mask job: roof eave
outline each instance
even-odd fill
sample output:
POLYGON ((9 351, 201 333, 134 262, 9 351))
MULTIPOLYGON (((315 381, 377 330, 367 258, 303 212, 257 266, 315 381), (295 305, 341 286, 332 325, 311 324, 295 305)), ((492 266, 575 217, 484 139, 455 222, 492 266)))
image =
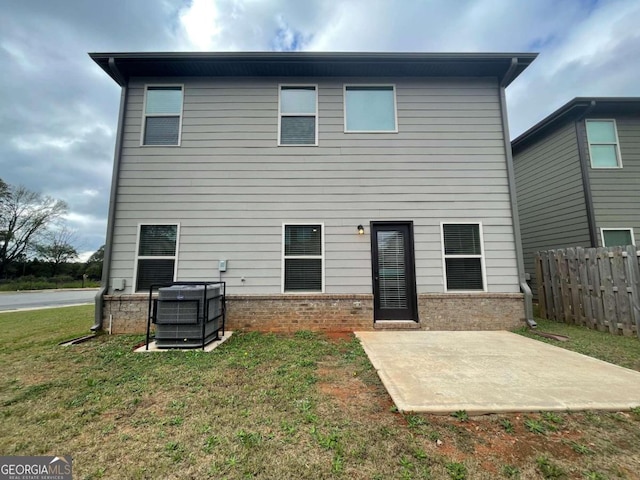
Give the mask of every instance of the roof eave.
POLYGON ((640 97, 576 97, 568 102, 534 125, 511 142, 513 152, 515 153, 528 145, 555 127, 572 118, 578 118, 588 112, 597 111, 598 107, 611 109, 616 106, 622 106, 632 104, 637 104, 640 108, 640 97))
POLYGON ((170 62, 176 67, 194 62, 204 65, 216 62, 231 65, 245 64, 253 66, 273 64, 284 66, 288 64, 308 65, 328 64, 337 67, 360 63, 369 65, 394 64, 414 67, 427 64, 442 66, 449 65, 449 68, 468 69, 469 76, 473 76, 473 69, 480 63, 492 68, 503 86, 508 86, 538 55, 534 53, 414 53, 408 52, 390 53, 319 52, 158 52, 123 52, 119 53, 89 53, 90 57, 118 84, 124 85, 129 78, 116 67, 118 63, 122 66, 128 62, 170 62))

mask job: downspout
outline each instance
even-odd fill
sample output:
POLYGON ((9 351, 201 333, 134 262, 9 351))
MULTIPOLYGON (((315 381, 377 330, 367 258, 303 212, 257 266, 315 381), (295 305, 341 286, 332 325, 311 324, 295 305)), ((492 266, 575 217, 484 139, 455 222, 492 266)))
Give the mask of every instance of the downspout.
POLYGON ((587 163, 587 156, 585 150, 586 139, 581 124, 584 120, 596 106, 596 101, 592 100, 589 105, 581 115, 574 122, 576 133, 576 137, 578 144, 578 155, 580 164, 584 194, 585 198, 585 203, 591 247, 598 248, 598 242, 592 192, 591 190, 589 176, 589 166, 587 163))
POLYGON ((104 296, 108 291, 114 229, 116 204, 119 174, 122 155, 125 111, 128 95, 128 87, 126 81, 118 69, 113 58, 109 58, 109 66, 114 75, 121 87, 121 94, 116 141, 114 155, 114 159, 108 216, 105 247, 103 263, 101 286, 95 298, 95 323, 91 328, 92 331, 102 330, 103 322, 104 296))
POLYGON ((506 86, 510 81, 518 65, 518 58, 514 57, 508 70, 500 82, 499 89, 499 97, 502 119, 504 143, 509 189, 512 218, 513 230, 515 245, 519 284, 521 291, 524 295, 525 311, 525 320, 528 326, 532 328, 538 327, 533 316, 533 296, 530 288, 526 281, 523 252, 520 229, 519 216, 518 212, 515 175, 508 123, 505 92, 506 86))

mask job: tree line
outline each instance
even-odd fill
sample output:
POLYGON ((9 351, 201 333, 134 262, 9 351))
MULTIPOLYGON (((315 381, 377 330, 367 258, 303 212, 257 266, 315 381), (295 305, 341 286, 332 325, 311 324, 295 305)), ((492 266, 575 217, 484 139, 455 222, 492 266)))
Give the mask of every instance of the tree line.
POLYGON ((101 275, 104 245, 94 253, 86 263, 78 262, 78 253, 75 245, 75 233, 67 228, 62 217, 68 212, 68 206, 64 201, 45 196, 21 186, 15 186, 7 183, 0 179, 0 280, 14 279, 26 277, 43 278, 64 277, 99 280, 101 275))

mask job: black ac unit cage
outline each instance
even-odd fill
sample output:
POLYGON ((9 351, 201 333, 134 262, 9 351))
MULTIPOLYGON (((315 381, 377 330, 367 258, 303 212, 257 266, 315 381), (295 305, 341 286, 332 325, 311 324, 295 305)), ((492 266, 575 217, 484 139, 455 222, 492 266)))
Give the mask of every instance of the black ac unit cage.
POLYGON ((162 349, 175 348, 204 348, 210 342, 220 340, 220 333, 224 336, 226 312, 225 296, 226 292, 225 282, 173 282, 169 284, 151 285, 149 292, 149 301, 146 337, 146 347, 148 351, 151 338, 151 323, 155 325, 154 339, 157 347, 162 349), (155 299, 153 294, 156 289, 158 293, 155 299))

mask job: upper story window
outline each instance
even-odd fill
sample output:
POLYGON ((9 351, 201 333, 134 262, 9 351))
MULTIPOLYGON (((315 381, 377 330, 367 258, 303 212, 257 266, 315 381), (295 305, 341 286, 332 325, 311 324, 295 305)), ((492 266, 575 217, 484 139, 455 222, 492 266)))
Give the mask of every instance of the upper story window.
POLYGON ((143 128, 142 145, 149 145, 176 146, 180 145, 181 133, 181 121, 183 106, 183 86, 147 86, 145 92, 145 102, 143 120, 143 128))
POLYGON ((621 168, 622 166, 615 120, 586 120, 586 127, 592 168, 621 168))
POLYGON ((149 289, 151 285, 170 283, 174 281, 176 268, 177 250, 179 224, 140 224, 138 235, 138 245, 136 259, 136 279, 134 284, 137 291, 149 289))
POLYGON ((318 107, 317 102, 317 87, 308 85, 302 86, 295 86, 281 85, 279 93, 279 132, 278 145, 317 145, 317 111, 318 107))
POLYGON ((480 223, 442 223, 443 255, 444 259, 446 292, 459 290, 466 291, 478 290, 483 292, 486 288, 484 258, 482 239, 482 228, 480 223))
POLYGON ((601 231, 603 246, 606 247, 620 246, 635 245, 635 240, 632 228, 602 228, 601 231))
POLYGON ((380 133, 378 132, 392 133, 397 132, 397 120, 395 90, 393 85, 374 86, 370 85, 345 85, 344 98, 345 132, 380 133))

